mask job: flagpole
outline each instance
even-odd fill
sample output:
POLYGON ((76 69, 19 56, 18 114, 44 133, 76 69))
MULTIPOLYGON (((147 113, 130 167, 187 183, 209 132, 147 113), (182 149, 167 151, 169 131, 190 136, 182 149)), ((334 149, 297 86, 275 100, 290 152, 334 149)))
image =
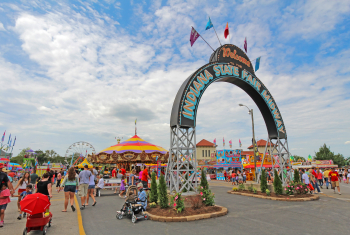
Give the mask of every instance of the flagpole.
POLYGON ((207 44, 211 49, 215 52, 215 51, 207 42, 200 34, 199 35, 207 44))
POLYGON ((216 35, 218 39, 221 46, 222 46, 221 41, 219 39, 214 26, 213 24, 213 28, 216 35))

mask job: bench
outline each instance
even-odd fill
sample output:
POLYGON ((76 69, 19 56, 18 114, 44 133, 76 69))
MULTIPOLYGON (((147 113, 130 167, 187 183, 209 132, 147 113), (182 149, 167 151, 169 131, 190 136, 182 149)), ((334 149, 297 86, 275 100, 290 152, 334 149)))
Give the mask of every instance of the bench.
MULTIPOLYGON (((120 177, 119 179, 113 178, 109 178, 111 179, 104 179, 104 185, 105 185, 103 189, 109 189, 109 188, 111 189, 120 188, 121 181, 120 177), (110 185, 106 186, 108 185, 105 184, 112 184, 110 185)), ((99 198, 101 195, 101 189, 98 189, 96 193, 99 198)), ((125 185, 125 189, 127 190, 128 186, 129 185, 125 185)))

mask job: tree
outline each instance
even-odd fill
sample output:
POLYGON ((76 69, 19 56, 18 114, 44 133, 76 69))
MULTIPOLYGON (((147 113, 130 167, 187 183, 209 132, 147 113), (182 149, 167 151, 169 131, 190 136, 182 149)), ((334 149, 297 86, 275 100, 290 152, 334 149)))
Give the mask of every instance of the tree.
POLYGON ((59 155, 53 150, 46 150, 45 152, 46 156, 50 158, 53 158, 59 155))
POLYGON ((294 157, 294 162, 298 162, 300 159, 300 161, 304 161, 305 163, 306 159, 305 158, 297 155, 292 156, 294 157))
POLYGON ((153 202, 157 203, 158 201, 157 183, 156 180, 156 173, 154 172, 152 172, 151 179, 151 186, 150 201, 153 202))
POLYGON ((26 154, 26 151, 32 148, 28 147, 26 148, 21 150, 21 151, 16 157, 12 157, 11 159, 11 163, 12 162, 20 164, 23 164, 23 159, 26 154))
POLYGON ((206 175, 204 169, 202 169, 201 172, 201 181, 200 186, 204 188, 202 189, 209 189, 208 180, 207 182, 206 175))
POLYGON ((260 187, 262 193, 265 193, 267 188, 267 179, 265 170, 262 170, 261 174, 260 187))
POLYGON ((274 191, 277 195, 281 195, 283 192, 282 186, 282 182, 279 175, 276 170, 275 168, 274 173, 274 181, 273 183, 274 187, 274 191))
POLYGON ((161 208, 167 208, 169 206, 168 203, 168 196, 166 184, 165 179, 163 174, 161 174, 159 181, 158 191, 158 196, 161 208))
POLYGON ((39 149, 40 150, 36 150, 35 153, 37 154, 36 157, 38 161, 38 164, 41 165, 46 162, 47 162, 48 157, 47 157, 46 153, 39 149))
POLYGON ((300 175, 298 169, 295 169, 294 172, 294 182, 297 183, 299 182, 300 184, 300 175))
POLYGON ((315 160, 333 160, 333 163, 339 166, 340 167, 346 165, 346 162, 344 156, 341 154, 337 154, 335 155, 333 151, 332 153, 329 146, 328 148, 326 144, 324 144, 324 145, 320 147, 318 152, 315 153, 315 160))

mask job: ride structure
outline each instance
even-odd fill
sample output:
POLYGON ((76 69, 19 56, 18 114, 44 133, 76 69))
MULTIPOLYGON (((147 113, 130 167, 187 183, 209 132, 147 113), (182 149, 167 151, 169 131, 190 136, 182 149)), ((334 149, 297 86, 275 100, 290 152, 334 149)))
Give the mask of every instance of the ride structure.
MULTIPOLYGON (((210 57, 209 63, 201 67, 187 78, 181 86, 175 98, 171 113, 170 124, 170 148, 167 172, 166 176, 170 183, 170 192, 181 192, 184 188, 188 189, 197 190, 197 180, 193 181, 197 166, 196 155, 196 116, 200 100, 205 90, 214 82, 227 82, 235 85, 239 87, 251 97, 258 107, 264 119, 267 128, 268 136, 268 142, 272 142, 274 146, 270 153, 275 150, 279 160, 281 172, 288 166, 290 167, 289 159, 290 155, 288 148, 286 129, 281 115, 276 103, 270 92, 261 81, 257 78, 252 64, 249 58, 241 49, 234 45, 230 44, 225 44, 214 51, 210 57), (185 161, 181 160, 184 156, 188 159, 185 161)), ((287 180, 283 173, 281 176, 282 182, 285 184, 287 180)))

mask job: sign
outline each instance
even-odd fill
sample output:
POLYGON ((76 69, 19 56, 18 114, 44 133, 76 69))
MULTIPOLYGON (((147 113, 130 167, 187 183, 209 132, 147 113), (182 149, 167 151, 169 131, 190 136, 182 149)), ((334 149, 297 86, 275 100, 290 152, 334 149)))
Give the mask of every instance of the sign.
POLYGON ((225 180, 224 173, 217 173, 217 178, 215 179, 220 180, 225 180))
POLYGON ((246 54, 239 48, 234 45, 229 44, 221 47, 214 52, 210 59, 210 63, 200 68, 185 81, 179 91, 175 99, 171 117, 171 126, 177 125, 195 127, 196 116, 200 100, 204 92, 212 83, 217 81, 228 82, 238 86, 244 90, 254 101, 258 106, 264 118, 268 131, 270 137, 284 139, 286 136, 285 127, 280 112, 274 99, 267 88, 256 76, 252 65, 246 54))
POLYGON ((238 150, 219 150, 215 153, 217 153, 217 159, 215 167, 227 167, 225 168, 234 167, 242 167, 241 150, 237 149, 238 150))

